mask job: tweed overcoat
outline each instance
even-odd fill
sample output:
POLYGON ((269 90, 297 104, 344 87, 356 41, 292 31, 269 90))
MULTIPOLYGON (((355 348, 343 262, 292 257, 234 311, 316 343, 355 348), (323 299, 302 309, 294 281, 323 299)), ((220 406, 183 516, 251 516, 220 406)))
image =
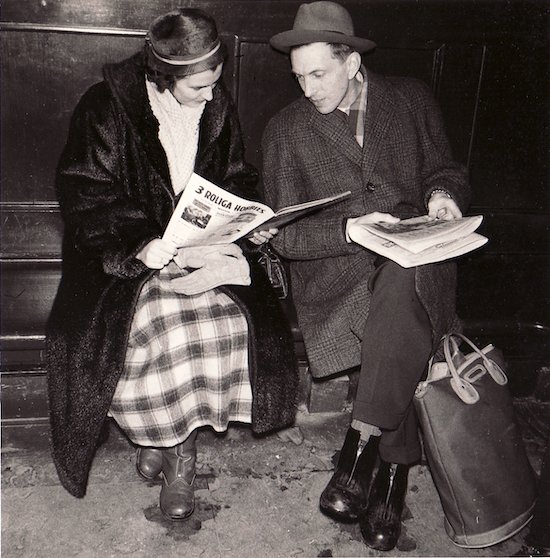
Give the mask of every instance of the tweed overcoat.
MULTIPOLYGON (((56 186, 60 207, 65 224, 62 277, 47 326, 47 357, 53 458, 63 485, 74 496, 83 497, 94 453, 124 362, 127 340, 136 302, 143 284, 154 273, 134 256, 151 240, 162 235, 175 204, 166 155, 158 138, 158 122, 151 111, 147 96, 142 52, 127 60, 104 68, 104 81, 90 88, 78 104, 72 118, 67 142, 58 166, 56 186)), ((276 296, 263 270, 257 263, 256 248, 245 240, 242 245, 251 267, 252 286, 222 287, 223 291, 239 304, 249 323, 250 376, 253 393, 252 428, 260 433, 291 424, 294 418, 297 389, 297 368, 290 329, 276 296)), ((214 99, 207 103, 202 118, 195 171, 218 185, 246 198, 256 198, 257 170, 244 162, 244 149, 236 110, 222 82, 214 90, 214 99)))
MULTIPOLYGON (((345 236, 345 220, 375 211, 388 213, 404 218, 426 214, 429 195, 438 188, 449 193, 464 212, 469 203, 470 191, 466 169, 453 159, 438 105, 424 83, 411 78, 388 78, 367 71, 368 87, 364 134, 364 148, 360 147, 345 121, 334 113, 323 115, 303 96, 272 118, 263 135, 263 184, 267 203, 275 209, 351 190, 350 198, 283 228, 272 241, 275 250, 290 261, 292 293, 313 376, 322 377, 359 365, 361 361, 361 339, 368 314, 370 295, 368 282, 374 270, 376 255, 356 244, 347 242, 345 236)), ((416 286, 419 297, 431 320, 434 346, 447 330, 461 327, 455 312, 456 271, 454 262, 419 266, 416 272, 416 286)))

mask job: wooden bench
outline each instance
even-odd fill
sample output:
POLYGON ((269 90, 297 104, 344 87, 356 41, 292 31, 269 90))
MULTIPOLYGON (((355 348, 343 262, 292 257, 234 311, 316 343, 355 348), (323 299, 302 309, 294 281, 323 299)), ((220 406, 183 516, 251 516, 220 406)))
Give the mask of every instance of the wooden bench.
MULTIPOLYGON (((486 216, 481 232, 491 239, 485 248, 460 260, 458 309, 470 335, 502 347, 512 367, 511 382, 518 397, 533 396, 542 371, 550 364, 548 329, 550 325, 550 229, 547 164, 548 142, 548 42, 544 4, 535 1, 475 3, 465 0, 453 2, 395 2, 343 0, 356 22, 356 34, 374 39, 379 48, 364 61, 373 70, 383 74, 415 76, 429 84, 441 105, 455 157, 469 167, 474 194, 472 212, 486 216)), ((59 281, 62 226, 53 185, 54 170, 66 137, 68 121, 79 98, 89 86, 100 80, 103 63, 120 60, 140 49, 148 23, 168 8, 162 0, 136 4, 134 0, 103 1, 101 10, 82 0, 60 0, 54 4, 22 0, 7 0, 2 3, 2 277, 2 420, 7 423, 43 421, 47 415, 46 380, 44 366, 44 328, 59 281)), ((213 0, 195 2, 215 16, 230 52, 224 74, 240 112, 249 161, 261 168, 260 137, 270 117, 300 94, 285 57, 271 49, 267 39, 276 32, 291 28, 300 0, 282 2, 235 0, 213 0)), ((302 377, 301 398, 312 412, 345 408, 353 390, 354 373, 316 383, 308 373, 306 356, 291 304, 285 302, 293 328, 302 377)))

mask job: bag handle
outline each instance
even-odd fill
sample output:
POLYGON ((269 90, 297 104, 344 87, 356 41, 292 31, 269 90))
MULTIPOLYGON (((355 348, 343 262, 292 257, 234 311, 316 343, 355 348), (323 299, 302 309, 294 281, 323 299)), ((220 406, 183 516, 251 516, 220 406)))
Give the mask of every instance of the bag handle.
POLYGON ((271 247, 270 243, 268 242, 261 245, 259 251, 258 263, 262 266, 279 299, 286 299, 289 291, 288 282, 284 265, 281 260, 271 247))
MULTIPOLYGON (((452 376, 450 383, 453 389, 462 401, 468 404, 475 404, 479 399, 479 394, 473 385, 467 380, 461 377, 453 361, 450 346, 452 336, 457 337, 466 342, 482 359, 485 365, 486 370, 498 385, 503 385, 507 383, 507 378, 500 366, 490 359, 471 341, 465 336, 459 333, 447 334, 444 338, 444 352, 446 361, 450 372, 452 376)), ((456 347, 454 340, 452 344, 456 347)))
POLYGON ((477 391, 470 382, 460 377, 454 364, 450 350, 450 344, 451 334, 444 336, 444 351, 445 357, 451 376, 450 385, 455 392, 462 401, 468 404, 473 404, 477 402, 480 397, 477 391))
MULTIPOLYGON (((493 360, 488 358, 486 354, 475 345, 472 341, 462 334, 458 333, 453 333, 452 336, 455 336, 466 342, 482 359, 488 372, 495 382, 499 385, 504 385, 508 382, 508 378, 500 366, 493 360)), ((460 374, 460 366, 458 372, 460 374)))

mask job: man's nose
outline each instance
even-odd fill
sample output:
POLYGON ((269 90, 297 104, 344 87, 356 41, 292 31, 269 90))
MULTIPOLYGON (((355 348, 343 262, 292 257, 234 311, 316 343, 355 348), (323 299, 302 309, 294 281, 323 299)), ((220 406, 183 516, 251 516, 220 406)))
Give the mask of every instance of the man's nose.
POLYGON ((312 97, 314 92, 314 85, 311 79, 307 77, 305 77, 303 81, 302 87, 303 89, 304 95, 308 98, 312 97))

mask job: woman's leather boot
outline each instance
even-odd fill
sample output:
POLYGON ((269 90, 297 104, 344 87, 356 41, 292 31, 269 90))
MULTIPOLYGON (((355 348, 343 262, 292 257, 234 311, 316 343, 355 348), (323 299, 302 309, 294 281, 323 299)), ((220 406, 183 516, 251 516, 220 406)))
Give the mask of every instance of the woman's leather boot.
POLYGON ((369 487, 378 454, 379 437, 371 436, 364 446, 360 440, 360 433, 349 427, 338 461, 336 469, 332 477, 320 498, 320 507, 323 512, 337 520, 346 522, 357 521, 366 507, 369 487))
POLYGON ((164 480, 160 495, 160 507, 165 516, 172 520, 179 521, 186 519, 191 516, 194 510, 194 490, 196 451, 193 438, 192 442, 187 441, 174 447, 168 448, 162 451, 162 471, 164 480))
POLYGON ((161 449, 150 447, 138 447, 136 454, 136 468, 139 475, 146 480, 152 480, 162 471, 162 458, 163 450, 161 449))
POLYGON ((407 488, 409 465, 392 464, 382 461, 378 472, 373 483, 369 497, 368 507, 365 513, 360 519, 361 532, 366 545, 376 550, 389 551, 396 547, 399 536, 402 516, 407 488))

